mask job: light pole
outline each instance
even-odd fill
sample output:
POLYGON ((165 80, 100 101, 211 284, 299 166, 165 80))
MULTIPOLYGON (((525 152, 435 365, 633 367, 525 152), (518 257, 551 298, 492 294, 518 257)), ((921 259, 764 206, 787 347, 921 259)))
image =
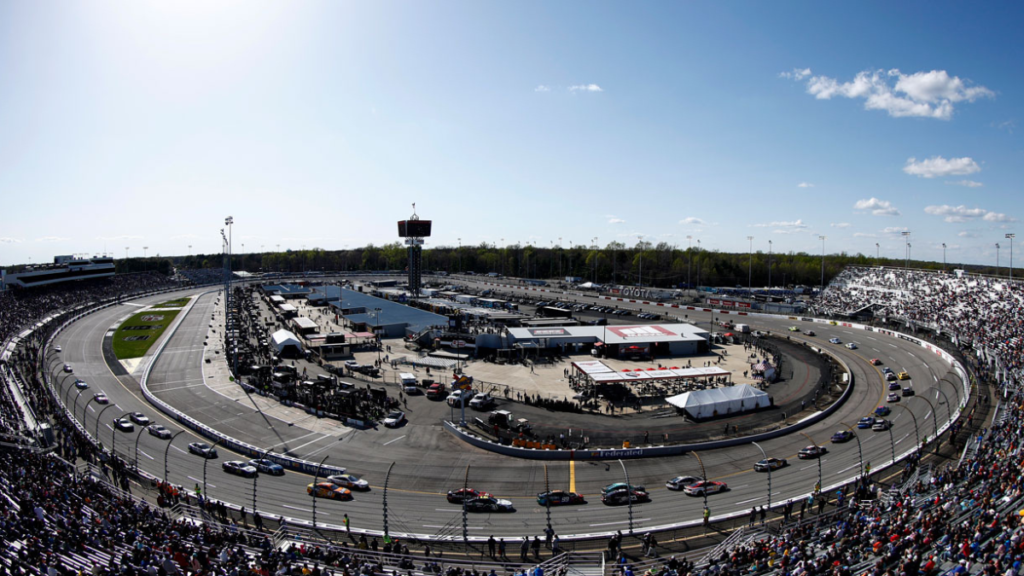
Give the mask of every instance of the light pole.
POLYGON ((376 323, 375 330, 377 334, 377 338, 378 340, 377 344, 378 352, 378 365, 382 364, 381 363, 381 352, 380 333, 380 321, 379 316, 382 309, 379 307, 374 308, 376 316, 376 323))
POLYGON ((139 426, 139 431, 136 438, 134 449, 135 459, 134 457, 136 471, 138 468, 138 459, 139 447, 138 447, 142 432, 147 428, 144 426, 139 426))
POLYGON ((752 294, 752 244, 753 236, 747 236, 749 244, 748 251, 748 294, 752 294))
POLYGON ((592 240, 594 247, 595 252, 594 253, 594 260, 592 268, 593 268, 593 281, 596 285, 596 268, 598 257, 598 252, 597 254, 598 247, 597 242, 598 238, 594 237, 592 240))
POLYGON ((943 253, 943 270, 945 273, 946 269, 946 251, 947 247, 946 243, 942 243, 943 253))
MULTIPOLYGON (((768 482, 767 503, 767 507, 770 511, 771 507, 771 479, 772 471, 769 465, 767 469, 768 475, 768 482)), ((767 455, 763 448, 756 442, 750 442, 762 452, 763 458, 767 460, 767 455)))
POLYGON ((772 284, 771 282, 772 266, 772 240, 769 240, 769 250, 768 273, 768 288, 770 292, 772 284))
POLYGON ((459 270, 459 274, 462 274, 461 253, 461 238, 458 238, 458 254, 459 270))
POLYGON ((908 231, 902 231, 900 236, 903 236, 905 240, 905 269, 909 268, 909 259, 910 249, 909 238, 911 233, 908 231))
POLYGON ((89 400, 83 408, 83 413, 81 421, 83 429, 87 430, 87 410, 89 406, 92 402, 96 400, 95 396, 89 400))
MULTIPOLYGON (((255 515, 257 508, 257 479, 259 475, 259 468, 257 465, 257 473, 253 477, 252 502, 252 510, 255 515)), ((263 455, 262 460, 267 460, 269 454, 273 452, 273 448, 270 448, 265 451, 263 455)))
MULTIPOLYGON (((816 492, 820 493, 823 487, 822 478, 822 454, 819 453, 817 457, 818 480, 816 485, 817 487, 816 492)), ((804 432, 800 432, 801 436, 802 435, 810 441, 813 446, 818 447, 817 443, 813 439, 813 438, 804 432)))
POLYGON ((639 265, 638 284, 641 289, 643 285, 642 280, 642 260, 643 256, 642 237, 638 235, 638 249, 639 265))
POLYGON ((706 471, 701 459, 696 450, 690 453, 696 458, 701 469, 702 480, 705 484, 705 488, 702 492, 703 499, 704 503, 704 508, 707 509, 707 489, 706 485, 707 481, 706 475, 706 471))
POLYGON ((620 458, 618 461, 622 469, 626 481, 628 516, 628 532, 631 536, 634 532, 633 509, 633 488, 630 482, 627 470, 622 460, 620 458))
POLYGON ((824 274, 825 252, 825 244, 826 236, 820 234, 819 238, 822 242, 822 253, 821 276, 821 291, 825 290, 824 289, 824 274))
POLYGON ((697 267, 697 274, 696 283, 695 287, 699 290, 700 280, 701 266, 699 257, 701 252, 701 243, 700 239, 697 239, 697 252, 698 256, 697 267))
POLYGON ((996 273, 997 277, 999 273, 998 271, 999 265, 1000 267, 999 260, 999 255, 1000 245, 1001 244, 997 243, 995 244, 997 256, 997 275, 996 273))
POLYGON ((914 423, 915 435, 916 443, 915 450, 920 450, 921 446, 920 433, 916 417, 910 409, 900 404, 895 405, 900 408, 906 412, 910 414, 914 423))
POLYGON ((164 482, 169 483, 169 479, 168 458, 169 450, 174 440, 180 435, 186 431, 183 429, 174 434, 168 442, 165 448, 164 461, 164 473, 163 478, 164 482))
POLYGON ((864 465, 862 447, 861 442, 857 433, 854 427, 850 425, 845 422, 841 422, 851 433, 854 439, 856 440, 858 449, 858 457, 860 469, 860 475, 864 475, 864 465))
POLYGON ((1005 238, 1010 240, 1010 257, 1009 274, 1009 278, 1012 282, 1013 276, 1013 240, 1015 237, 1015 233, 1006 233, 1005 238))
POLYGON ((876 265, 880 259, 880 244, 876 242, 875 244, 876 246, 876 265))
MULTIPOLYGON (((116 458, 116 443, 117 433, 118 429, 117 426, 112 426, 112 442, 111 451, 112 455, 116 458)), ((131 412, 124 412, 121 416, 114 420, 119 421, 131 412)))
MULTIPOLYGON (((203 466, 203 481, 202 496, 205 498, 209 498, 207 487, 207 465, 211 457, 204 457, 203 466)), ((217 439, 211 447, 210 451, 213 452, 220 443, 220 439, 217 439)))
POLYGON ((687 285, 687 289, 692 289, 691 278, 692 249, 692 235, 687 235, 686 237, 688 241, 688 264, 687 285))
POLYGON ((144 253, 144 258, 148 257, 147 256, 148 248, 148 246, 145 246, 143 247, 144 253))
POLYGON ((396 462, 392 462, 387 471, 383 491, 383 528, 385 540, 386 542, 389 537, 388 522, 388 514, 387 497, 390 474, 396 462))
POLYGON ((125 258, 127 261, 128 257, 128 251, 130 247, 126 246, 125 249, 126 254, 125 258))
POLYGON ((909 398, 912 400, 915 399, 919 399, 925 401, 929 405, 933 421, 933 439, 936 445, 935 452, 937 455, 938 451, 938 435, 937 412, 935 406, 927 399, 921 396, 916 395, 909 398))
POLYGON ((113 404, 109 404, 101 410, 97 416, 96 423, 94 431, 94 436, 99 443, 100 439, 98 434, 98 430, 100 422, 101 422, 103 413, 110 408, 115 406, 113 404))
POLYGON ((188 246, 189 253, 188 251, 188 256, 191 256, 191 252, 192 246, 190 243, 188 246))
POLYGON ((318 465, 314 477, 314 481, 312 487, 312 495, 313 499, 312 508, 312 520, 314 533, 317 529, 316 514, 316 503, 318 498, 317 493, 318 487, 317 485, 323 463, 329 458, 329 455, 323 458, 318 465))

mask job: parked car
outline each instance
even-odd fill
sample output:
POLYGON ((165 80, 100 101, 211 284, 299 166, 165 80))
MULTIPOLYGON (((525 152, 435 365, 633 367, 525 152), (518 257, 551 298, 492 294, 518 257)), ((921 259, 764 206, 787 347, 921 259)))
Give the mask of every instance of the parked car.
POLYGON ((469 405, 472 409, 483 410, 490 408, 495 403, 494 399, 490 394, 486 393, 482 394, 479 394, 475 396, 470 400, 469 405))
POLYGON ((677 476, 666 482, 666 488, 673 490, 682 490, 687 486, 701 481, 701 478, 690 476, 677 476))
POLYGON ((393 411, 388 414, 383 421, 384 427, 396 427, 402 424, 406 419, 404 412, 400 411, 393 411))
POLYGON ((474 396, 475 392, 471 390, 461 389, 454 390, 448 395, 447 400, 448 405, 453 406, 461 405, 462 402, 465 402, 467 406, 471 404, 471 398, 474 396))

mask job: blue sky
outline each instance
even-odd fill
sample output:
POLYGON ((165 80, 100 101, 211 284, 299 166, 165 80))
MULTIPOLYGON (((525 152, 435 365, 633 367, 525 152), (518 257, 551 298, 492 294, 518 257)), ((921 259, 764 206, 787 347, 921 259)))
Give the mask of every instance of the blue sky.
POLYGON ((218 251, 223 217, 234 216, 235 252, 310 247, 337 249, 395 241, 395 222, 416 212, 435 223, 429 246, 481 243, 590 244, 657 242, 730 251, 760 250, 821 252, 821 234, 827 251, 904 256, 903 231, 910 231, 913 257, 941 261, 944 242, 949 262, 995 263, 995 243, 1017 230, 1024 211, 1021 199, 1024 63, 1018 27, 1024 9, 1013 3, 900 2, 836 3, 386 2, 96 2, 72 4, 0 3, 0 190, 5 206, 0 239, 0 264, 49 261, 54 254, 83 253, 178 254, 218 251))

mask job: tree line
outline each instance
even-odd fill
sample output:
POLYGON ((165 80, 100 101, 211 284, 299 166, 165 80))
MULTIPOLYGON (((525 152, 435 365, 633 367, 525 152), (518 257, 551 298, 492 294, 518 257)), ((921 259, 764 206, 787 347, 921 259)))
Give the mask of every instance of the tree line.
MULTIPOLYGON (((658 287, 707 286, 791 286, 816 286, 824 280, 826 284, 846 266, 905 266, 905 261, 845 253, 827 254, 823 260, 821 255, 801 252, 777 253, 731 253, 695 248, 678 248, 663 242, 656 244, 644 242, 628 247, 622 243, 614 242, 604 246, 544 247, 528 244, 501 246, 486 243, 474 246, 440 247, 422 250, 423 271, 495 273, 507 276, 542 279, 577 277, 585 281, 658 287)), ((253 272, 298 273, 320 271, 406 271, 408 261, 407 248, 397 242, 378 246, 371 245, 347 250, 308 249, 232 255, 232 269, 253 272)), ((188 269, 219 268, 223 266, 223 255, 218 253, 171 257, 133 258, 115 261, 118 273, 154 270, 167 273, 174 267, 188 269)), ((997 274, 995 267, 948 264, 946 269, 963 268, 973 273, 997 274)), ((908 266, 918 269, 943 270, 943 263, 912 260, 908 266)), ((1006 275, 1005 267, 997 272, 1006 275)))

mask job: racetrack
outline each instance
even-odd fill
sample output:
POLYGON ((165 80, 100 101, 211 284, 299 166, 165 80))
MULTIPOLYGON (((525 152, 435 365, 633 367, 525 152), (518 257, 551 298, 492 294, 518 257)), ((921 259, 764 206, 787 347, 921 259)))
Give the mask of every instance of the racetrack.
MULTIPOLYGON (((217 294, 201 296, 166 345, 151 371, 148 386, 161 400, 235 439, 312 461, 328 457, 327 464, 344 467, 369 480, 373 488, 348 502, 317 501, 317 522, 339 525, 347 512, 355 529, 382 530, 382 488, 388 467, 395 461, 389 484, 389 531, 429 535, 461 534, 461 507, 446 502, 442 492, 461 486, 469 466, 469 486, 514 500, 516 513, 469 515, 469 536, 521 537, 538 533, 545 525, 545 511, 533 498, 544 489, 545 466, 542 462, 511 459, 472 448, 440 429, 440 419, 448 416, 448 407, 417 397, 409 399, 409 422, 401 428, 354 431, 336 422, 308 417, 287 421, 259 413, 252 403, 232 400, 208 386, 204 376, 203 345, 217 294)), ((944 424, 950 409, 939 390, 955 403, 958 397, 947 364, 918 346, 897 338, 816 323, 817 338, 809 338, 846 361, 857 382, 853 396, 830 419, 803 432, 831 450, 821 461, 824 486, 856 475, 860 465, 856 441, 834 446, 826 442, 833 432, 859 419, 884 401, 887 390, 879 369, 866 361, 875 357, 898 372, 908 371, 921 399, 902 398, 890 417, 895 424, 891 434, 858 429, 864 460, 879 465, 890 460, 893 442, 897 455, 909 449, 915 441, 914 413, 922 436, 931 436, 934 425, 931 404, 938 410, 938 426, 944 424), (857 351, 827 344, 832 336, 861 344, 857 351)), ((174 432, 182 429, 145 402, 134 378, 113 375, 103 358, 102 341, 105 333, 121 318, 138 311, 138 306, 120 305, 81 318, 55 339, 64 349, 61 359, 75 365, 75 375, 88 381, 91 388, 80 395, 76 411, 93 434, 102 405, 88 401, 96 390, 104 390, 112 401, 98 427, 100 440, 109 448, 115 440, 109 422, 126 411, 142 411, 174 432)), ((606 507, 600 503, 600 486, 624 480, 618 463, 548 463, 547 473, 551 488, 574 489, 588 496, 588 504, 551 510, 553 528, 564 538, 627 529, 627 507, 606 507)), ((680 474, 701 476, 695 457, 626 460, 631 482, 648 487, 653 502, 632 507, 636 530, 700 520, 703 500, 664 489, 665 480, 680 474)), ((730 491, 708 497, 712 517, 745 512, 768 501, 767 474, 751 472, 751 465, 762 456, 756 447, 749 445, 700 453, 710 479, 728 481, 730 491)), ((790 459, 790 466, 771 474, 771 499, 774 504, 809 493, 817 480, 818 462, 797 460, 796 453, 811 441, 799 433, 761 443, 768 455, 790 459)), ((261 513, 310 520, 313 503, 304 490, 313 477, 288 471, 283 477, 259 476, 256 494, 261 513)), ((221 472, 220 461, 243 458, 221 448, 220 459, 209 462, 207 478, 208 495, 252 509, 253 481, 221 472)), ((188 487, 202 483, 204 460, 185 451, 189 442, 201 440, 187 430, 166 450, 170 481, 188 487)), ((165 442, 138 430, 132 434, 117 432, 116 450, 129 460, 135 459, 134 443, 138 437, 140 468, 163 478, 165 442)), ((797 321, 748 315, 742 322, 780 334, 797 321)), ((63 395, 75 378, 64 376, 54 355, 49 358, 63 395)), ((152 304, 169 299, 164 295, 141 299, 132 304, 152 304)), ((687 311, 691 320, 710 321, 707 312, 687 311)), ((664 312, 664 308, 632 304, 635 308, 664 312)), ((68 391, 71 406, 78 391, 68 391)))

